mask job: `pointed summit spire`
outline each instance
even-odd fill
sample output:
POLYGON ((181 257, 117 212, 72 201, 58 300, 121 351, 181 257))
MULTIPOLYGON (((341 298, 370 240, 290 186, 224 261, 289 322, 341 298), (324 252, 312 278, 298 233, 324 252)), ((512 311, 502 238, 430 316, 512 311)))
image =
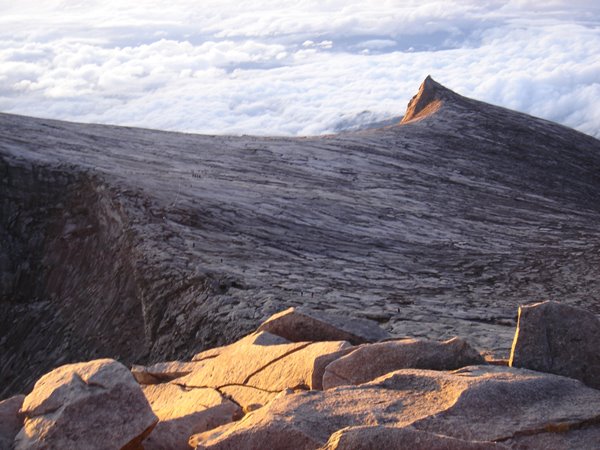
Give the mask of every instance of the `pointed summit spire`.
POLYGON ((438 110, 442 104, 442 100, 448 98, 453 92, 449 90, 434 80, 428 75, 421 85, 418 92, 410 101, 408 105, 407 110, 401 122, 402 123, 406 123, 410 121, 426 117, 428 115, 438 110))

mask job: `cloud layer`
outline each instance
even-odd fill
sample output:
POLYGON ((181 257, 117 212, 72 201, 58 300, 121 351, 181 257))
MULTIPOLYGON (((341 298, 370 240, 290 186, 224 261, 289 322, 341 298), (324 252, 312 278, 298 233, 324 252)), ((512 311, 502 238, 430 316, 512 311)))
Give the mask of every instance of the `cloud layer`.
POLYGON ((0 111, 86 122, 97 122, 216 134, 270 134, 299 135, 327 133, 370 120, 377 121, 403 114, 405 106, 427 74, 461 94, 547 118, 600 138, 600 8, 587 1, 509 1, 381 1, 376 3, 341 0, 284 2, 263 0, 253 1, 176 0, 164 1, 10 1, 0 0, 0 111))

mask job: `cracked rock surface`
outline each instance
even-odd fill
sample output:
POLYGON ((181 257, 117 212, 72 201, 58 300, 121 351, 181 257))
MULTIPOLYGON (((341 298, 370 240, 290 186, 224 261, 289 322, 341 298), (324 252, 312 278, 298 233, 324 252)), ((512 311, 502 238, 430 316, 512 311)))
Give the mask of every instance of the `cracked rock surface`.
MULTIPOLYGON (((359 386, 344 386, 324 391, 312 391, 278 396, 268 405, 247 415, 244 419, 195 436, 190 441, 199 449, 252 449, 268 441, 271 449, 315 449, 326 444, 332 434, 345 427, 363 425, 382 425, 400 428, 410 426, 414 429, 465 440, 501 444, 512 439, 549 431, 564 431, 600 420, 600 391, 587 387, 577 380, 527 370, 486 366, 471 366, 453 372, 405 369, 394 372, 359 386)), ((584 448, 592 448, 588 440, 584 448)))
POLYGON ((148 438, 143 441, 144 450, 189 450, 188 440, 191 435, 215 428, 220 425, 228 423, 242 416, 242 412, 239 406, 226 398, 217 390, 208 388, 199 388, 187 389, 172 383, 163 383, 143 386, 143 391, 159 421, 148 438))
MULTIPOLYGON (((200 352, 190 362, 172 361, 146 367, 134 366, 131 373, 116 361, 107 359, 63 366, 43 376, 25 399, 16 397, 0 403, 0 416, 7 421, 0 428, 0 439, 9 442, 18 427, 24 426, 15 438, 15 448, 139 449, 141 445, 148 450, 220 449, 237 450, 271 449, 350 450, 509 449, 518 450, 597 450, 600 430, 600 391, 572 378, 521 368, 485 364, 480 354, 461 337, 442 342, 409 339, 385 341, 354 346, 345 341, 321 341, 293 342, 265 331, 257 331, 231 344, 200 352)), ((341 319, 322 316, 333 329, 341 319)), ((541 315, 540 330, 546 329, 542 319, 554 317, 541 315)), ((302 325, 304 317, 294 316, 302 325)))
POLYGON ((202 359, 191 373, 172 382, 188 388, 211 387, 225 393, 244 408, 264 404, 284 389, 321 389, 323 376, 327 364, 351 350, 352 346, 345 341, 305 342, 290 342, 283 338, 263 331, 258 331, 235 343, 220 349, 218 355, 202 359))

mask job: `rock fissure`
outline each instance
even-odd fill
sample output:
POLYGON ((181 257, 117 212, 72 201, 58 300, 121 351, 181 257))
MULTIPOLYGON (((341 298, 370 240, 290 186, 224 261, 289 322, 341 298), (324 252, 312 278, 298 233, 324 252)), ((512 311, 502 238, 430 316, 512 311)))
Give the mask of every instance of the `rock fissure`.
POLYGON ((247 375, 242 384, 246 385, 252 378, 268 368, 279 361, 284 359, 292 354, 301 350, 313 344, 312 342, 309 342, 304 345, 296 347, 289 351, 270 361, 266 364, 260 368, 251 373, 252 374, 247 375))
POLYGON ((278 390, 270 390, 263 388, 247 384, 241 383, 229 383, 216 386, 205 385, 205 386, 194 385, 184 384, 180 384, 175 381, 170 382, 184 389, 213 389, 217 391, 222 395, 226 395, 222 393, 222 389, 228 387, 242 387, 246 388, 255 389, 263 392, 276 394, 282 391, 278 390))

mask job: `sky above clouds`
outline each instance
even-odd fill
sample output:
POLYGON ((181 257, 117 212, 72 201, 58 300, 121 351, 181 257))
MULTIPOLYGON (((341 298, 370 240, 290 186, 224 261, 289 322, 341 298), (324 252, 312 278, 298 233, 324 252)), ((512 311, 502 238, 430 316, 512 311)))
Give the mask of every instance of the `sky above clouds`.
POLYGON ((306 135, 321 134, 402 115, 409 100, 427 74, 460 94, 553 120, 600 138, 600 2, 576 0, 453 1, 421 0, 367 2, 348 0, 245 1, 215 0, 102 0, 0 0, 0 111, 51 118, 215 134, 306 135))

